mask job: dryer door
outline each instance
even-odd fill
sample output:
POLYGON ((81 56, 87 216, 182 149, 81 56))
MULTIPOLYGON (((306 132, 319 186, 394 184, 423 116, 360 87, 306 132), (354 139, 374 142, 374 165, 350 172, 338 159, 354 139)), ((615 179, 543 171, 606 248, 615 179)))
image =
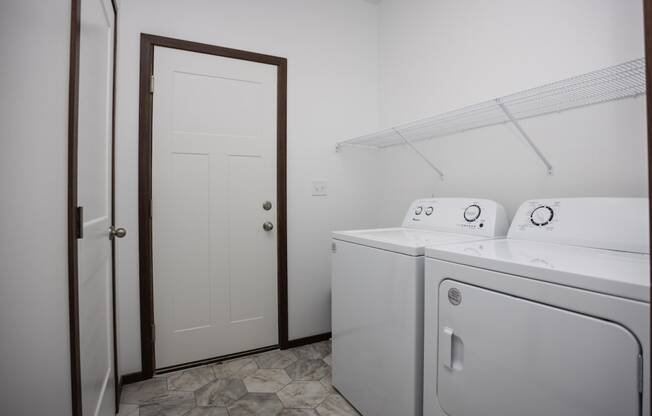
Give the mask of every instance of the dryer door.
POLYGON ((482 415, 487 416, 549 416, 553 415, 574 416, 634 416, 640 414, 638 379, 640 347, 635 337, 623 327, 606 321, 446 279, 440 286, 439 294, 438 379, 437 392, 442 409, 450 416, 482 415))

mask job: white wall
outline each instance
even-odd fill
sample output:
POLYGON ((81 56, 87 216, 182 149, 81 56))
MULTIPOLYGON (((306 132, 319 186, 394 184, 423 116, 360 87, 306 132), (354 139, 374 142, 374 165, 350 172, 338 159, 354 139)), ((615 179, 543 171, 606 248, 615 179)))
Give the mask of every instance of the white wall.
POLYGON ((380 184, 375 178, 376 157, 366 152, 333 153, 336 140, 359 134, 377 127, 378 101, 377 6, 358 0, 241 0, 197 0, 180 2, 175 0, 122 1, 119 19, 117 98, 117 222, 128 229, 128 236, 118 243, 119 361, 121 374, 140 370, 137 206, 138 90, 139 34, 143 32, 288 57, 288 232, 289 336, 293 339, 330 331, 330 230, 375 225, 369 209, 380 195, 380 184), (311 179, 329 180, 330 193, 328 197, 311 197, 311 179))
MULTIPOLYGON (((381 125, 386 126, 414 120, 643 56, 642 2, 638 0, 559 0, 535 1, 507 0, 483 1, 384 0, 380 5, 380 75, 381 125)), ((417 144, 445 171, 446 177, 442 183, 431 170, 405 146, 381 152, 382 163, 385 167, 385 194, 380 224, 395 224, 411 200, 424 196, 471 196, 493 198, 503 203, 512 216, 519 203, 529 198, 563 196, 647 196, 645 103, 643 97, 523 121, 523 126, 554 166, 554 176, 548 177, 543 166, 511 126, 499 126, 432 140, 417 144)))
POLYGON ((0 414, 21 416, 44 415, 69 415, 71 411, 68 307, 67 234, 67 138, 70 2, 66 0, 22 0, 0 2, 0 89, 2 96, 0 100, 0 247, 0 371, 4 378, 0 390, 0 414))
POLYGON ((511 125, 499 126, 419 143, 446 173, 443 183, 409 149, 402 147, 380 152, 348 149, 333 154, 333 142, 386 126, 401 123, 643 56, 642 6, 640 0, 550 0, 542 2, 468 0, 464 2, 437 0, 384 0, 377 6, 357 0, 298 0, 262 1, 195 0, 186 2, 142 0, 124 2, 120 11, 118 71, 117 152, 117 220, 129 229, 129 236, 119 243, 118 261, 120 366, 122 373, 140 370, 138 295, 137 192, 138 37, 141 32, 157 34, 283 56, 289 59, 288 143, 288 223, 290 339, 302 337, 330 330, 330 271, 329 232, 333 229, 397 225, 411 199, 430 195, 487 197, 503 202, 511 215, 524 199, 551 196, 646 196, 645 100, 638 98, 523 121, 523 126, 553 164, 556 172, 551 178, 511 125), (329 179, 330 195, 326 198, 310 197, 310 180, 329 179))

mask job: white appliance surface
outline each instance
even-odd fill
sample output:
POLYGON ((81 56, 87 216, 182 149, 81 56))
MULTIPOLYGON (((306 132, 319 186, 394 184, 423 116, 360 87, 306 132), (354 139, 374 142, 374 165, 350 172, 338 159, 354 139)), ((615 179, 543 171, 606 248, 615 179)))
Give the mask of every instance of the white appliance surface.
POLYGON ((400 228, 333 232, 333 252, 332 283, 333 385, 364 415, 387 416, 418 416, 422 415, 423 329, 423 302, 424 246, 457 242, 468 242, 504 235, 508 226, 503 208, 493 201, 461 198, 421 199, 412 203, 400 228))
POLYGON ((475 241, 479 240, 477 236, 445 232, 440 232, 407 228, 389 228, 385 229, 355 230, 353 231, 333 232, 333 239, 349 242, 412 256, 423 256, 425 251, 425 246, 434 246, 440 244, 475 241))
POLYGON ((649 287, 649 252, 648 203, 646 198, 564 198, 527 201, 521 205, 512 222, 507 238, 468 244, 433 246, 426 249, 426 255, 430 257, 584 289, 649 302, 650 298, 649 287))
POLYGON ((507 238, 426 247, 424 318, 424 416, 465 416, 479 414, 507 416, 564 414, 578 416, 640 415, 650 412, 649 392, 650 375, 649 290, 648 200, 639 198, 563 198, 527 201, 521 205, 511 225, 507 238))
POLYGON ((336 231, 332 233, 334 239, 363 245, 414 256, 424 255, 424 246, 434 246, 439 244, 470 241, 495 237, 504 235, 508 225, 504 209, 501 205, 489 200, 464 198, 433 198, 415 200, 408 209, 401 227, 393 228, 340 231, 336 231))
POLYGON ((648 254, 632 253, 521 240, 497 239, 483 241, 448 245, 426 248, 427 256, 438 259, 529 278, 621 297, 650 302, 650 259, 648 254))
POLYGON ((648 198, 562 198, 554 199, 528 200, 520 206, 509 228, 508 239, 550 242, 561 244, 649 254, 648 198))
POLYGON ((438 396, 443 410, 450 416, 548 416, 552 415, 585 416, 639 416, 638 365, 639 345, 634 335, 622 326, 603 320, 451 280, 446 280, 441 283, 439 294, 439 339, 438 396), (459 304, 448 301, 448 293, 453 290, 459 291, 463 300, 459 304))
POLYGON ((418 416, 422 414, 422 405, 423 287, 424 257, 405 255, 337 240, 332 267, 332 383, 345 398, 363 415, 393 416, 399 415, 418 416))
POLYGON ((468 234, 490 238, 504 235, 509 225, 503 206, 491 200, 464 198, 431 198, 415 200, 408 209, 402 224, 403 227, 445 232, 468 234))

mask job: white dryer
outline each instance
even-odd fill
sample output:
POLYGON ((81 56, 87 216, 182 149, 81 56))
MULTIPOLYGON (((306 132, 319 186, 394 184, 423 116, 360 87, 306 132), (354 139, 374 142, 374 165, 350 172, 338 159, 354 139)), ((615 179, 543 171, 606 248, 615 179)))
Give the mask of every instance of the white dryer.
POLYGON ((650 272, 648 219, 648 200, 641 198, 571 198, 526 201, 518 210, 505 239, 437 246, 426 248, 424 370, 424 416, 641 416, 650 413, 650 336, 649 332, 650 272))
POLYGON ((410 207, 400 228, 347 231, 333 232, 332 281, 332 371, 333 385, 365 416, 420 416, 422 412, 424 246, 456 242, 468 242, 505 235, 508 224, 504 209, 494 201, 462 198, 417 199, 410 207))

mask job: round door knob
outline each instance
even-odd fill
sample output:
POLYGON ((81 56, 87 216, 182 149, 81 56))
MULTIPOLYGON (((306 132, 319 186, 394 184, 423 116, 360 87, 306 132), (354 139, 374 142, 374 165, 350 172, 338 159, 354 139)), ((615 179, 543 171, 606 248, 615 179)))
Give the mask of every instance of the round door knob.
POLYGON ((121 238, 125 237, 127 233, 125 228, 117 228, 113 226, 112 225, 109 231, 110 231, 110 237, 111 239, 116 238, 121 238))
POLYGON ((268 221, 263 224, 263 229, 266 231, 271 231, 274 227, 273 223, 272 223, 268 221))

